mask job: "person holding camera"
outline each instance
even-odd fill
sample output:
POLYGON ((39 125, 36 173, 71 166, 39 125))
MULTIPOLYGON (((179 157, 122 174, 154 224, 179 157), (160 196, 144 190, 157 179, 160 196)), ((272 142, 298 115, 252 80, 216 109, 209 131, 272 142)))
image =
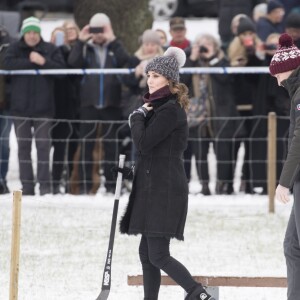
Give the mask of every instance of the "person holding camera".
MULTIPOLYGON (((51 129, 52 123, 49 119, 53 119, 55 110, 54 97, 54 76, 24 75, 16 75, 11 77, 11 115, 19 117, 13 120, 18 144, 18 150, 20 178, 23 188, 23 195, 35 195, 35 181, 33 170, 31 154, 32 140, 34 136, 36 145, 38 162, 37 165, 37 180, 39 184, 40 194, 43 195, 51 193, 51 184, 49 162, 50 164, 51 134, 51 129)), ((8 47, 4 60, 4 65, 7 69, 14 70, 39 69, 57 69, 66 67, 61 53, 55 45, 44 41, 41 37, 41 31, 40 20, 34 17, 29 17, 23 21, 21 29, 21 38, 8 47)))
MULTIPOLYGON (((54 119, 56 120, 53 125, 51 132, 53 149, 52 172, 52 182, 53 194, 57 194, 62 192, 61 187, 65 187, 65 192, 70 192, 70 179, 73 168, 73 163, 74 155, 76 151, 78 143, 75 139, 78 139, 79 125, 73 121, 79 119, 79 90, 80 78, 76 75, 66 75, 55 78, 55 87, 54 91, 55 97, 55 114, 54 119), (65 180, 65 184, 63 184, 63 172, 66 171, 65 180)), ((63 26, 55 28, 52 32, 50 41, 58 47, 62 54, 66 63, 71 50, 79 35, 79 29, 73 21, 66 21, 63 26)))
MULTIPOLYGON (((74 45, 68 58, 69 65, 75 68, 99 68, 103 69, 114 68, 121 68, 127 63, 129 56, 121 43, 115 36, 109 17, 103 13, 96 13, 90 20, 89 24, 83 27, 79 34, 79 39, 74 45)), ((94 75, 84 75, 81 82, 80 93, 80 120, 95 121, 122 120, 121 103, 121 83, 118 75, 112 75, 96 74, 94 75)), ((92 190, 93 151, 99 128, 95 122, 82 122, 80 126, 81 152, 81 167, 80 171, 81 193, 85 194, 97 192, 92 190)), ((116 139, 118 125, 103 123, 101 126, 101 135, 103 138, 105 187, 107 192, 114 193, 115 185, 111 169, 117 159, 116 146, 116 142, 111 140, 116 139)))
MULTIPOLYGON (((253 160, 250 156, 250 150, 252 139, 251 139, 253 131, 253 122, 250 118, 253 114, 253 102, 257 94, 257 88, 260 75, 254 74, 242 74, 238 73, 234 75, 234 94, 237 108, 241 116, 245 117, 242 121, 242 125, 244 125, 245 131, 245 137, 244 142, 245 152, 243 168, 243 175, 241 187, 241 191, 245 191, 247 193, 253 193, 254 184, 252 176, 253 175, 252 164, 253 160)), ((240 19, 237 29, 237 34, 228 47, 228 58, 232 67, 247 67, 260 66, 262 65, 265 53, 263 42, 258 37, 256 33, 256 28, 254 23, 248 16, 240 19)))
MULTIPOLYGON (((227 139, 240 136, 242 132, 237 125, 235 120, 231 120, 228 118, 239 116, 234 100, 233 89, 233 76, 226 74, 195 74, 190 77, 188 84, 192 95, 190 107, 188 113, 189 135, 190 139, 185 154, 185 167, 188 178, 190 178, 191 160, 192 155, 195 155, 196 164, 199 178, 202 186, 202 194, 210 194, 209 183, 208 158, 209 146, 213 140, 217 161, 217 181, 216 192, 219 194, 233 194, 233 181, 237 151, 235 143, 227 139), (217 117, 217 119, 209 119, 212 117, 217 117)), ((226 67, 230 65, 221 47, 220 41, 210 34, 200 34, 196 39, 191 50, 185 67, 226 67)))

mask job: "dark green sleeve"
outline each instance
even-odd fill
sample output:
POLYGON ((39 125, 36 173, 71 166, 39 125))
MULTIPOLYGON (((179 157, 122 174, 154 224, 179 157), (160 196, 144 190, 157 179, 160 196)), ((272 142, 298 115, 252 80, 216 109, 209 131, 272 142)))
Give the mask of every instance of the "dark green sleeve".
POLYGON ((279 182, 283 187, 291 188, 293 184, 294 179, 299 169, 300 157, 300 89, 298 89, 296 93, 292 102, 292 109, 294 110, 295 122, 293 134, 288 153, 286 161, 285 161, 279 182))

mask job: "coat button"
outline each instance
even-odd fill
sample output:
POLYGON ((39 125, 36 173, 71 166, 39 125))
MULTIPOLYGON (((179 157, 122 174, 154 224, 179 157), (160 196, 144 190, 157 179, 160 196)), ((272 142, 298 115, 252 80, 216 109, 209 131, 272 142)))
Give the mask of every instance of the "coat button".
POLYGON ((146 170, 146 173, 149 174, 151 172, 148 170, 146 170))

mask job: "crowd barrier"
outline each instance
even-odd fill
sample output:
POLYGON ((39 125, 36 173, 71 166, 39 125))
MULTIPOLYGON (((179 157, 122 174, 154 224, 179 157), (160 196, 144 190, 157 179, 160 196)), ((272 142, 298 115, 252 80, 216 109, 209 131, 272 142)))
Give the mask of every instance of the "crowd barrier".
MULTIPOLYGON (((107 69, 101 69, 42 69, 20 70, 0 70, 0 75, 56 75, 60 74, 65 75, 86 75, 99 74, 110 75, 112 74, 127 75, 134 72, 135 69, 129 68, 125 68, 119 69, 115 68, 107 69)), ((191 67, 189 68, 181 68, 180 71, 181 74, 269 74, 270 72, 268 67, 191 67)))

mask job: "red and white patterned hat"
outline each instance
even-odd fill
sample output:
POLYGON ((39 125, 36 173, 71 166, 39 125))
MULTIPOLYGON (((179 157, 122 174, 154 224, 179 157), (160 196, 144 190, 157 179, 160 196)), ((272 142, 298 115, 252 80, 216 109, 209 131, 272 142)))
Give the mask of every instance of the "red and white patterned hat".
POLYGON ((285 72, 293 70, 300 66, 300 50, 294 45, 292 37, 286 33, 284 33, 280 36, 279 41, 279 46, 271 61, 269 68, 271 75, 276 75, 276 74, 285 72))

